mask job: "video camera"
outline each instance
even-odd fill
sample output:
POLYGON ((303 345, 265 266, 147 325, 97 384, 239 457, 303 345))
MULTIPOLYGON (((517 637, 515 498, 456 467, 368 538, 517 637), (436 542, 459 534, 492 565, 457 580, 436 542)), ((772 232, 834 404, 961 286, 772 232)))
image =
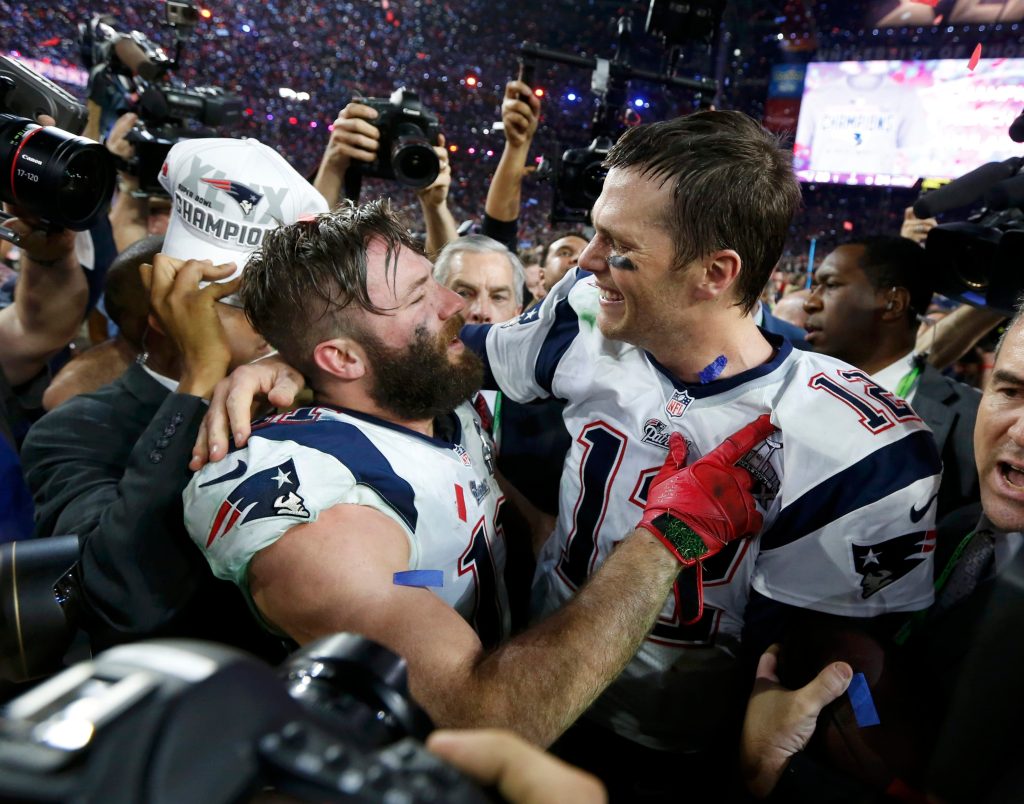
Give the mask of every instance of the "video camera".
POLYGON ((537 60, 542 60, 590 69, 592 73, 591 88, 599 100, 590 131, 592 141, 588 146, 566 149, 556 161, 541 160, 538 177, 553 181, 554 189, 550 222, 590 223, 590 209, 600 194, 607 171, 602 162, 625 129, 641 122, 637 113, 627 102, 630 81, 638 79, 670 87, 696 90, 700 99, 711 99, 717 91, 717 82, 710 79, 689 79, 671 75, 683 44, 702 40, 707 42, 719 26, 725 0, 713 0, 709 3, 674 3, 663 0, 651 0, 646 25, 647 33, 661 37, 664 45, 673 47, 673 55, 667 73, 657 73, 633 67, 631 63, 632 19, 625 15, 618 18, 614 59, 588 58, 544 48, 526 41, 520 47, 521 79, 530 86, 537 60))
POLYGON ((1011 315, 1024 288, 1024 175, 1021 171, 1024 158, 1014 157, 1001 162, 987 163, 943 186, 921 196, 912 207, 918 218, 928 218, 982 202, 983 206, 963 221, 943 223, 930 230, 925 243, 926 255, 935 279, 934 290, 940 294, 978 306, 986 307, 1011 315))
POLYGON ((161 640, 118 646, 72 667, 8 703, 0 713, 0 799, 30 802, 169 803, 191 801, 213 804, 242 801, 267 788, 305 800, 373 802, 443 801, 458 804, 482 804, 491 800, 480 789, 421 745, 433 726, 408 695, 404 661, 380 646, 352 634, 338 634, 312 643, 293 654, 277 671, 249 656, 224 646, 186 640, 161 640))
MULTIPOLYGON (((87 120, 87 110, 68 93, 39 74, 9 57, 0 56, 0 199, 17 206, 55 227, 82 230, 90 228, 106 211, 113 193, 116 173, 113 157, 103 146, 79 136, 87 120), (55 126, 41 126, 36 121, 40 113, 55 118, 55 126)), ((10 239, 9 229, 3 232, 10 239)))
POLYGON ((240 98, 214 86, 190 87, 169 74, 179 66, 183 43, 199 21, 198 9, 190 3, 171 0, 166 3, 166 21, 175 31, 175 53, 172 59, 140 31, 120 32, 115 17, 102 15, 79 25, 79 44, 83 61, 90 70, 90 98, 113 117, 130 111, 138 114, 140 122, 127 138, 134 146, 135 158, 122 167, 139 178, 141 191, 147 194, 165 194, 156 177, 170 148, 179 141, 199 136, 210 136, 213 128, 233 125, 241 119, 243 105, 240 98), (203 128, 187 127, 190 120, 203 128))

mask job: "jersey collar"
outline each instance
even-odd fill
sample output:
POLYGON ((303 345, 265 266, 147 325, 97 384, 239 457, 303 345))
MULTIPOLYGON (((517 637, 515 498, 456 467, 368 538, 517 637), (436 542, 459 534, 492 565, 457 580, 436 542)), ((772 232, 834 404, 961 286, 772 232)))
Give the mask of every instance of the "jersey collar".
POLYGON ((645 350, 644 354, 656 370, 672 383, 677 390, 684 390, 693 398, 707 398, 730 390, 771 373, 784 363, 792 351, 792 345, 782 336, 770 333, 759 327, 760 333, 774 349, 774 354, 769 361, 733 376, 706 384, 683 382, 645 350))
POLYGON ((323 403, 317 403, 316 407, 322 407, 337 411, 351 417, 404 434, 415 437, 433 445, 447 449, 451 449, 463 442, 461 421, 454 411, 447 414, 453 427, 453 440, 449 441, 441 438, 428 436, 417 431, 375 416, 371 414, 342 407, 323 403))

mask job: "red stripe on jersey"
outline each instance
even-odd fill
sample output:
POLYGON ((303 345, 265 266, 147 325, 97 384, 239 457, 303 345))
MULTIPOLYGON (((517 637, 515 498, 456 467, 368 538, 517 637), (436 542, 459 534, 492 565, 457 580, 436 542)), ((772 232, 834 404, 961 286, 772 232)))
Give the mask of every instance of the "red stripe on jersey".
POLYGON ((455 490, 458 516, 463 522, 467 522, 467 509, 465 500, 464 491, 461 485, 455 483, 455 490))
POLYGON ((209 548, 215 539, 217 534, 224 519, 227 514, 231 509, 229 502, 225 501, 221 506, 215 519, 214 523, 208 536, 206 547, 209 548))

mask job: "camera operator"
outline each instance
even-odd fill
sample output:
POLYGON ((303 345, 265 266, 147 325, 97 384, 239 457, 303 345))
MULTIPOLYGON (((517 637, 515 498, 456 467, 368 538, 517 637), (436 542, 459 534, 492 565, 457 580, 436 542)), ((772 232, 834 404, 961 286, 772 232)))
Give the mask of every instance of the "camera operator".
POLYGON ((160 177, 176 204, 162 253, 143 274, 149 292, 149 328, 142 336, 140 360, 114 383, 63 404, 34 425, 25 443, 24 461, 38 510, 37 535, 78 533, 82 557, 67 582, 95 646, 157 633, 212 638, 267 653, 263 640, 243 632, 251 620, 233 589, 212 580, 183 530, 180 492, 188 481, 187 457, 212 387, 230 369, 267 352, 266 344, 254 333, 231 296, 237 284, 233 263, 240 266, 271 227, 327 208, 320 195, 273 150, 253 140, 197 139, 177 144, 170 152, 160 177))
MULTIPOLYGON (((377 159, 381 131, 371 122, 379 117, 377 110, 358 101, 351 101, 338 115, 313 184, 327 200, 330 207, 334 208, 342 198, 345 173, 353 163, 370 163, 377 159)), ((456 223, 447 203, 448 193, 451 182, 451 167, 443 133, 434 147, 440 166, 440 171, 435 181, 428 186, 416 189, 424 220, 426 233, 425 254, 432 259, 437 256, 446 244, 459 238, 456 223)))

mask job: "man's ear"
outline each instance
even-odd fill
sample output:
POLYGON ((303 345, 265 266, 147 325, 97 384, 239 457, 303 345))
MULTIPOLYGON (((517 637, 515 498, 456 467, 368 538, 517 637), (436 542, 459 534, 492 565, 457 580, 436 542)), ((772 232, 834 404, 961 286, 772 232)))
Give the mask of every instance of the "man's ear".
POLYGON ((322 342, 315 347, 313 353, 314 361, 318 368, 326 374, 344 380, 357 380, 366 374, 367 366, 366 353, 355 340, 345 337, 341 337, 322 342))
POLYGON ((907 313, 910 306, 910 293, 908 289, 901 287, 893 287, 880 292, 884 299, 880 312, 883 321, 903 320, 907 317, 907 313))
POLYGON ((698 298, 702 300, 712 300, 728 295, 729 290, 735 285, 738 280, 742 265, 742 261, 737 252, 729 248, 711 253, 706 259, 704 265, 704 277, 698 288, 698 298))

